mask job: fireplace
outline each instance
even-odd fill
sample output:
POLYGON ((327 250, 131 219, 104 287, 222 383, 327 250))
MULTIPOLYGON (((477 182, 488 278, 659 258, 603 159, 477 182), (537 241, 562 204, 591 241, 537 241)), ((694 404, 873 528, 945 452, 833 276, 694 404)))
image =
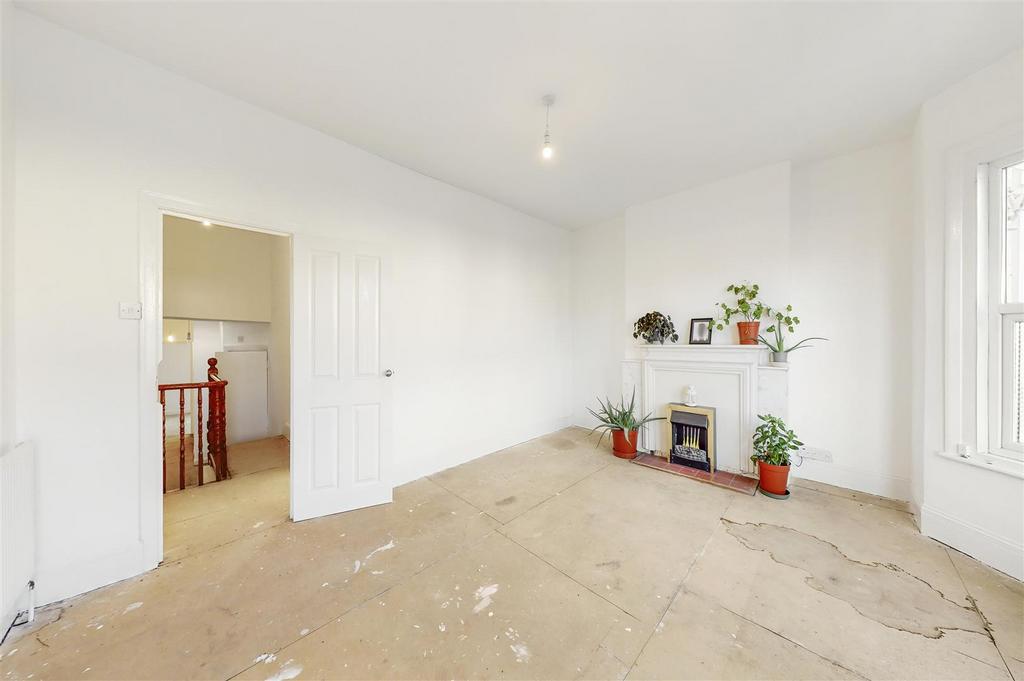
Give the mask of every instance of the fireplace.
POLYGON ((670 463, 680 464, 709 472, 715 472, 715 411, 714 407, 694 406, 671 402, 668 407, 668 420, 671 430, 670 448, 668 454, 670 463))

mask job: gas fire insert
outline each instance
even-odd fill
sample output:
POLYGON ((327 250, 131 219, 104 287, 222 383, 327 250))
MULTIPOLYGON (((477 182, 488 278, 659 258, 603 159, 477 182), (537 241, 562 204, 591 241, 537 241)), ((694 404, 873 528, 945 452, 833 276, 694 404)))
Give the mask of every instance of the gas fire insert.
POLYGON ((670 426, 670 446, 667 454, 670 463, 680 464, 709 472, 715 472, 715 411, 714 407, 690 406, 672 402, 668 407, 668 422, 670 426))

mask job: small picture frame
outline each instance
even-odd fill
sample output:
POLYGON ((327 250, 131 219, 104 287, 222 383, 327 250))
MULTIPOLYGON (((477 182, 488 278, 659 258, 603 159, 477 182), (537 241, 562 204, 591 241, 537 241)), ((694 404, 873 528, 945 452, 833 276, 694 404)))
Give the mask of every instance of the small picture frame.
POLYGON ((690 321, 689 344, 704 345, 710 345, 712 336, 713 324, 713 318, 692 318, 690 321))

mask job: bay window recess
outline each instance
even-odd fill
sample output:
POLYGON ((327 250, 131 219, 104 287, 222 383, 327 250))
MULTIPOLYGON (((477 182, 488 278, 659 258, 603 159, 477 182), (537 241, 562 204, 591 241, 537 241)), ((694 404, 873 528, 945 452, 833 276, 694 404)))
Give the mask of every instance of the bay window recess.
POLYGON ((1024 150, 1020 149, 1024 130, 1018 124, 950 152, 946 159, 945 252, 944 421, 943 445, 938 455, 1014 476, 1024 478, 1024 150))
POLYGON ((991 453, 1019 459, 1024 458, 1024 425, 1022 421, 1024 386, 1024 263, 1024 154, 1018 153, 990 163, 988 167, 988 270, 987 274, 988 316, 986 327, 988 332, 988 429, 987 448, 991 453))

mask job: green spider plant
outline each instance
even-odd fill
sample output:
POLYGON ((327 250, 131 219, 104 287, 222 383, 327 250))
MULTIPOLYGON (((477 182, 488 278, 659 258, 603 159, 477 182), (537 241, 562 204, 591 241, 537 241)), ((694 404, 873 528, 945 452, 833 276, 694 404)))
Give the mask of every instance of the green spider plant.
POLYGON ((664 420, 664 417, 655 417, 650 414, 638 419, 635 410, 635 389, 628 406, 623 397, 616 406, 608 397, 604 401, 597 397, 600 408, 596 410, 588 408, 589 413, 601 422, 590 432, 603 431, 597 445, 599 446, 607 434, 612 431, 620 430, 628 433, 647 423, 659 420, 664 420))
POLYGON ((768 318, 776 320, 764 330, 767 334, 771 334, 770 338, 763 335, 758 335, 758 340, 766 346, 771 352, 778 353, 792 352, 803 347, 812 347, 804 344, 814 340, 828 341, 825 337, 809 337, 802 340, 790 347, 786 347, 785 332, 795 333, 795 327, 800 324, 800 318, 793 313, 792 305, 787 305, 786 309, 782 311, 766 308, 768 318))

